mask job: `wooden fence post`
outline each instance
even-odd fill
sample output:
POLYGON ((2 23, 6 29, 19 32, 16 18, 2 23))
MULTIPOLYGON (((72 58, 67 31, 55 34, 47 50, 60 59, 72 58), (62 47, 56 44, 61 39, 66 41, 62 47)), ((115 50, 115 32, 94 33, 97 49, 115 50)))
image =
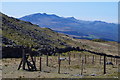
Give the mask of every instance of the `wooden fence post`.
POLYGON ((60 64, 61 66, 60 54, 58 56, 58 72, 60 75, 60 64))
POLYGON ((114 63, 115 61, 115 56, 114 58, 114 63))
POLYGON ((36 56, 34 56, 34 61, 36 66, 36 56))
POLYGON ((42 66, 41 62, 42 63, 41 59, 42 59, 40 55, 40 62, 39 61, 40 65, 40 71, 42 71, 41 66, 42 68, 42 66))
POLYGON ((106 55, 104 55, 104 74, 106 74, 106 55))
POLYGON ((75 57, 75 52, 74 54, 74 59, 75 57))
POLYGON ((23 64, 22 69, 25 70, 25 65, 26 64, 25 60, 26 62, 25 57, 25 52, 23 48, 22 50, 23 56, 22 54, 23 64))
POLYGON ((94 56, 93 54, 92 64, 94 64, 94 56))
POLYGON ((70 55, 72 54, 68 53, 69 59, 69 64, 70 66, 71 59, 70 55))
POLYGON ((59 65, 60 54, 59 52, 58 55, 58 63, 59 65))
POLYGON ((19 70, 21 67, 23 60, 24 59, 22 59, 17 70, 19 70))
POLYGON ((83 69, 84 59, 82 57, 82 61, 81 70, 81 75, 83 75, 83 69))
POLYGON ((34 62, 36 62, 36 56, 34 56, 34 62))
POLYGON ((119 65, 119 58, 117 58, 117 65, 119 65))
POLYGON ((112 56, 111 58, 111 63, 112 61, 112 56))
POLYGON ((48 66, 48 54, 47 52, 46 59, 46 66, 48 66))
POLYGON ((117 66, 117 61, 118 59, 116 57, 116 64, 117 66))

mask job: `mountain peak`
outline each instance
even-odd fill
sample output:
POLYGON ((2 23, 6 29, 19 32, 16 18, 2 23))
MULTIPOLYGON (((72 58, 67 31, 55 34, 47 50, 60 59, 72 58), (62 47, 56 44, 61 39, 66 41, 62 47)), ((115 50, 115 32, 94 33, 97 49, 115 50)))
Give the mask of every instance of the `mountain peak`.
POLYGON ((49 16, 60 17, 54 14, 41 13, 34 13, 36 14, 27 15, 30 16, 49 16))
POLYGON ((70 19, 76 19, 73 17, 67 17, 70 19))

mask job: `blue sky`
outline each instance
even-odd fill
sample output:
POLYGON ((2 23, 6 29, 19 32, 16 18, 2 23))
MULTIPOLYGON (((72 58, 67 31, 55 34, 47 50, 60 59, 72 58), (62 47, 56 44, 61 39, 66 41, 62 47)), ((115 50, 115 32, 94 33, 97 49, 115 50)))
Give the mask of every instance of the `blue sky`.
POLYGON ((116 2, 4 2, 3 1, 2 6, 1 12, 9 16, 15 17, 17 18, 27 15, 36 13, 40 13, 55 14, 62 17, 74 17, 81 20, 88 20, 92 21, 95 20, 99 20, 108 22, 112 22, 117 23, 118 19, 118 3, 116 2))

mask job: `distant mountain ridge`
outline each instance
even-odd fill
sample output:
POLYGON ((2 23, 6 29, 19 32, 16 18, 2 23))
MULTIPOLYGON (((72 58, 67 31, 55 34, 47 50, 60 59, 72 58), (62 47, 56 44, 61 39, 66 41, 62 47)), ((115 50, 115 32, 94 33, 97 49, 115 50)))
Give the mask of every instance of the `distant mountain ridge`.
POLYGON ((49 15, 51 14, 42 13, 44 14, 39 13, 28 15, 20 18, 18 19, 26 21, 33 23, 34 24, 40 25, 38 26, 50 28, 58 32, 64 33, 69 35, 75 38, 86 39, 102 39, 112 41, 117 41, 118 37, 117 34, 118 36, 118 25, 113 23, 109 23, 101 21, 88 21, 78 20, 73 17, 67 17, 67 18, 56 16, 58 15, 53 14, 49 15))

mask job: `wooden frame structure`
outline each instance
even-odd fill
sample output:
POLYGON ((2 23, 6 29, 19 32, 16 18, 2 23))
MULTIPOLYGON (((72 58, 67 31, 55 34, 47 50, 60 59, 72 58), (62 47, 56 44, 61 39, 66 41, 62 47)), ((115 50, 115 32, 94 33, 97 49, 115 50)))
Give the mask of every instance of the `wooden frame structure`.
POLYGON ((30 54, 30 50, 28 53, 26 53, 24 48, 22 48, 22 58, 18 68, 18 70, 22 67, 23 70, 34 71, 36 71, 37 70, 35 62, 34 57, 32 54, 31 52, 30 54), (31 61, 28 60, 29 56, 31 60, 31 61), (27 70, 26 68, 26 63, 28 68, 27 70))

